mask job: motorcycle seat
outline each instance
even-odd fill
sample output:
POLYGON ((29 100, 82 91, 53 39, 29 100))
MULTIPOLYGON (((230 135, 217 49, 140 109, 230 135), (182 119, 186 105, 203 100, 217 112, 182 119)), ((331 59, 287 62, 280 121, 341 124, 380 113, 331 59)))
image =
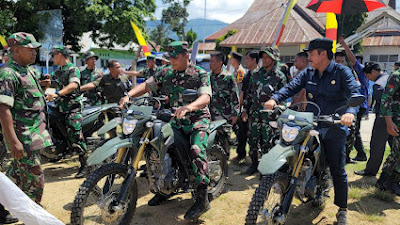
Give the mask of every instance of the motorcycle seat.
POLYGON ((88 106, 90 107, 85 107, 83 110, 83 117, 86 117, 88 115, 98 111, 101 109, 101 106, 88 106))

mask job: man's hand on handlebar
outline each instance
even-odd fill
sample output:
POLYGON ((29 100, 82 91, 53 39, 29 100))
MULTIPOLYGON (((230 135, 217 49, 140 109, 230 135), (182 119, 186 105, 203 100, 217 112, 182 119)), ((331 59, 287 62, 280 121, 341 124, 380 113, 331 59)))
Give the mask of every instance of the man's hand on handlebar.
POLYGON ((59 97, 59 95, 54 93, 55 94, 47 94, 46 99, 48 101, 54 101, 55 99, 55 98, 59 97))
POLYGON ((178 119, 182 119, 186 114, 186 113, 190 112, 188 113, 192 112, 191 108, 187 106, 183 106, 181 107, 180 107, 175 111, 174 116, 178 119))
POLYGON ((121 98, 119 102, 119 106, 121 109, 125 109, 126 107, 125 106, 127 102, 128 104, 129 100, 129 96, 125 96, 121 98))
POLYGON ((275 100, 271 99, 269 100, 268 101, 264 103, 264 108, 268 110, 273 110, 275 105, 277 104, 275 100))
POLYGON ((233 116, 229 118, 231 125, 235 125, 236 124, 238 120, 238 116, 233 116))
POLYGON ((354 119, 354 114, 350 113, 346 113, 342 115, 341 118, 341 123, 342 125, 351 126, 354 119))

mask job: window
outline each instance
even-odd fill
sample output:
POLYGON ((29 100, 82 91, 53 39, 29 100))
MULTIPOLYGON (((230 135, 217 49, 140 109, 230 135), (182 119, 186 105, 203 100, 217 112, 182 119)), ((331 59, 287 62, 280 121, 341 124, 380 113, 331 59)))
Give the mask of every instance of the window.
POLYGON ((296 56, 282 56, 280 57, 282 61, 280 62, 287 63, 292 63, 294 61, 295 57, 296 56))
POLYGON ((394 62, 398 61, 398 55, 371 55, 370 57, 370 61, 381 62, 394 62))

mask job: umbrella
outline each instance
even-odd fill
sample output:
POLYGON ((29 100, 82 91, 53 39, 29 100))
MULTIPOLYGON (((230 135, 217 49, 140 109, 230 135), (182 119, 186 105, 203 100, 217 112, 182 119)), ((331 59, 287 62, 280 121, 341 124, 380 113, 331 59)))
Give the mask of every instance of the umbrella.
POLYGON ((329 12, 337 14, 354 14, 373 11, 378 8, 387 6, 380 0, 312 0, 306 7, 318 13, 325 13, 329 12))

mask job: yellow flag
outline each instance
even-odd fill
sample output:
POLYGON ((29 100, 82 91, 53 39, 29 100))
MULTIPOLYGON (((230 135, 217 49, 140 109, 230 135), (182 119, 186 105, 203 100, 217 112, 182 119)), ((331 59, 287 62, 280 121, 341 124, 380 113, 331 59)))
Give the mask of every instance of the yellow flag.
POLYGON ((7 47, 7 43, 4 37, 0 35, 0 42, 3 47, 7 47))
POLYGON ((130 22, 132 27, 135 33, 137 39, 139 43, 140 46, 141 44, 144 53, 146 57, 149 55, 151 55, 150 51, 148 50, 146 42, 141 33, 140 29, 131 21, 130 22))
POLYGON ((334 54, 336 52, 337 36, 338 22, 337 24, 336 14, 332 13, 327 13, 326 22, 326 38, 333 40, 333 48, 332 50, 334 54))

